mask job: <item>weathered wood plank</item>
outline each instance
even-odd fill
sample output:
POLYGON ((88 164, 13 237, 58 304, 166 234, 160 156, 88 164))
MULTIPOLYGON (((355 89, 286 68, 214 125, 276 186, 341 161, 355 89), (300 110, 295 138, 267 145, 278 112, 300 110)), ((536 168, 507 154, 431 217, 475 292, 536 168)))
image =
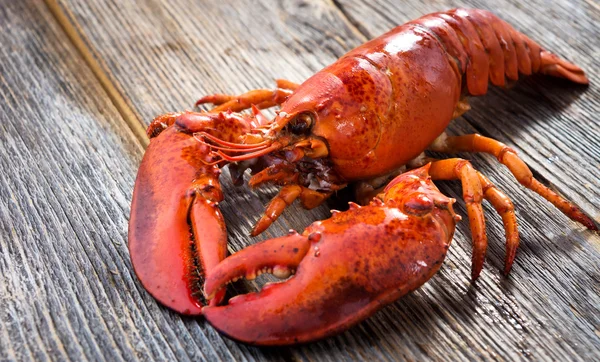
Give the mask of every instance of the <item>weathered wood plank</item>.
MULTIPOLYGON (((116 310, 120 320, 128 321, 127 325, 103 322, 92 313, 89 318, 71 314, 61 322, 60 333, 73 329, 70 324, 87 325, 90 330, 101 331, 104 325, 115 326, 111 337, 88 333, 69 341, 76 346, 62 353, 48 352, 46 356, 96 357, 107 349, 107 358, 128 359, 298 359, 309 360, 400 359, 528 359, 566 360, 598 358, 598 290, 599 270, 598 237, 579 228, 537 198, 523 192, 498 164, 490 157, 477 157, 477 165, 510 195, 518 206, 524 243, 512 276, 506 280, 499 272, 504 254, 501 242, 503 235, 498 217, 492 215, 489 221, 491 248, 486 270, 477 285, 469 286, 470 251, 468 226, 464 222, 459 226, 453 247, 441 272, 422 289, 378 313, 372 318, 338 337, 304 346, 281 349, 261 349, 244 346, 222 338, 202 320, 183 319, 159 306, 143 290, 132 274, 125 247, 125 220, 120 224, 118 252, 114 252, 106 242, 107 226, 127 215, 130 189, 123 182, 120 214, 87 222, 79 231, 95 236, 93 245, 107 251, 98 257, 90 250, 86 262, 93 265, 112 263, 122 279, 108 275, 98 281, 98 267, 75 281, 101 290, 96 293, 77 292, 78 302, 100 303, 110 311, 116 310), (108 337, 118 342, 105 342, 108 337)), ((224 1, 214 4, 189 1, 123 3, 106 0, 92 3, 73 0, 64 0, 59 3, 97 61, 136 114, 147 123, 156 114, 188 108, 199 95, 216 92, 240 92, 252 88, 270 86, 273 78, 284 77, 299 82, 362 41, 364 37, 344 19, 342 12, 327 1, 291 1, 267 5, 248 2, 224 1)), ((226 184, 230 202, 222 204, 229 222, 232 245, 236 250, 248 243, 246 235, 269 195, 260 197, 250 194, 247 188, 236 189, 226 184), (240 204, 250 215, 241 215, 236 212, 240 204)), ((324 208, 308 213, 293 207, 266 236, 280 234, 290 227, 301 229, 312 219, 326 216, 324 208)), ((531 164, 543 163, 544 155, 533 148, 525 150, 507 136, 531 164)), ((562 191, 571 196, 570 179, 556 179, 541 168, 542 176, 561 186, 562 191)), ((462 120, 451 127, 454 133, 475 132, 470 124, 462 120)), ((473 108, 496 104, 501 96, 492 93, 473 108)), ((123 176, 132 186, 135 165, 122 170, 123 176)), ((454 197, 461 195, 459 189, 454 185, 442 189, 454 197)), ((2 335, 20 335, 12 330, 0 328, 2 335)), ((29 357, 36 348, 31 342, 25 346, 29 357)), ((67 289, 71 285, 63 275, 57 275, 67 289)), ((494 114, 510 115, 498 111, 507 107, 493 106, 494 114)), ((585 210, 596 216, 592 200, 585 210)), ((93 204, 89 209, 104 210, 106 205, 93 204)), ((402 7, 417 8, 417 2, 409 2, 402 7)), ((543 130, 535 129, 530 137, 537 137, 543 130)), ((368 22, 371 26, 380 19, 372 16, 368 22)), ((558 88, 545 90, 550 98, 558 88)), ((563 94, 552 102, 566 102, 563 94)), ((597 160, 597 152, 592 147, 591 158, 597 160)), ((10 257, 6 268, 15 268, 10 257)), ((74 297, 67 292, 63 296, 72 301, 74 297)), ((11 234, 7 225, 2 235, 11 234)), ((541 83, 547 88, 554 82, 541 83)), ((43 260, 44 269, 51 264, 43 260)))
POLYGON ((226 349, 214 341, 214 332, 199 332, 194 339, 179 331, 184 327, 180 317, 159 308, 137 284, 129 260, 126 237, 131 189, 142 149, 78 53, 68 43, 62 30, 42 3, 27 1, 3 1, 0 9, 0 206, 0 360, 128 360, 245 359, 234 345, 226 349), (196 346, 193 353, 183 347, 190 344, 196 346))
POLYGON ((133 359, 138 354, 131 345, 145 348, 144 336, 156 333, 153 323, 140 323, 140 310, 130 302, 139 292, 129 271, 126 244, 127 212, 134 172, 143 150, 122 123, 119 115, 74 49, 61 40, 63 33, 43 4, 28 0, 19 2, 3 1, 0 7, 0 166, 0 328, 0 360, 115 359, 133 359), (137 323, 136 333, 124 333, 137 323), (117 293, 117 290, 130 290, 130 294, 117 293))

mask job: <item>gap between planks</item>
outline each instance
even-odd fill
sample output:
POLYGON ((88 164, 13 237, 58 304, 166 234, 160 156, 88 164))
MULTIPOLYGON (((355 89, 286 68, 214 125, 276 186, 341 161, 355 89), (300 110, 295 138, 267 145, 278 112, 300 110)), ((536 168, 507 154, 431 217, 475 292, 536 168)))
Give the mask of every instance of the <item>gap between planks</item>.
POLYGON ((76 25, 70 20, 75 18, 67 14, 68 10, 61 7, 57 0, 44 0, 47 6, 59 25, 63 30, 72 44, 90 69, 110 99, 137 140, 142 151, 149 145, 149 139, 146 133, 144 124, 140 118, 128 104, 123 95, 112 81, 100 63, 94 55, 94 51, 87 44, 77 30, 76 25))

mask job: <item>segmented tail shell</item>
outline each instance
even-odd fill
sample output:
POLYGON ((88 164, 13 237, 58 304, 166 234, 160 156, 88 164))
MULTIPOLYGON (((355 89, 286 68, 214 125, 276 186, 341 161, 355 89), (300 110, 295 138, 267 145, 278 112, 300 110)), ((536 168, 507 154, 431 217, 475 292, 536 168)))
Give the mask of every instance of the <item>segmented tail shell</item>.
POLYGON ((489 79, 495 86, 504 86, 507 80, 517 80, 519 73, 526 75, 539 72, 568 79, 577 83, 587 84, 588 80, 582 69, 571 63, 561 59, 544 49, 534 41, 488 11, 475 9, 455 9, 450 11, 431 14, 415 20, 410 23, 427 31, 437 38, 456 65, 456 70, 462 78, 463 74, 466 78, 464 83, 469 94, 474 96, 486 94, 489 79))

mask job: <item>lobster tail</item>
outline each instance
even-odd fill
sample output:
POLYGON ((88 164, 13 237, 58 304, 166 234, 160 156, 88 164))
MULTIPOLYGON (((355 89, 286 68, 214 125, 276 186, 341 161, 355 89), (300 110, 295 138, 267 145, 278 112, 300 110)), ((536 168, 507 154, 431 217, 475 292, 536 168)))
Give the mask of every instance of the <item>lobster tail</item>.
POLYGON ((476 9, 455 9, 445 12, 435 13, 413 21, 412 24, 429 32, 437 38, 445 49, 460 77, 465 77, 464 85, 466 93, 476 96, 485 94, 488 86, 488 78, 495 86, 505 86, 507 77, 510 80, 517 80, 519 74, 528 75, 535 73, 541 73, 564 78, 580 84, 588 84, 588 80, 581 68, 543 49, 540 45, 488 11, 476 9))
POLYGON ((573 82, 581 84, 588 84, 589 80, 585 75, 584 71, 576 65, 563 59, 548 51, 542 49, 541 56, 541 66, 539 70, 540 73, 551 75, 557 77, 565 78, 573 82))

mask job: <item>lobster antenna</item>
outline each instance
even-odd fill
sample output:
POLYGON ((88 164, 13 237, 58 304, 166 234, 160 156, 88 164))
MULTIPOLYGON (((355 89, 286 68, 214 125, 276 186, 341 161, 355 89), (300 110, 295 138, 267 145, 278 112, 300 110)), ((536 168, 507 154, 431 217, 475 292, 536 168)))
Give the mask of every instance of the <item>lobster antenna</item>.
POLYGON ((207 139, 220 146, 225 147, 229 147, 237 149, 251 149, 255 148, 259 146, 265 146, 269 143, 267 140, 257 143, 251 144, 235 143, 226 141, 214 136, 209 134, 205 132, 197 132, 199 133, 194 133, 194 137, 199 141, 204 142, 198 138, 202 137, 207 139))
POLYGON ((244 148, 240 148, 230 147, 219 146, 212 144, 207 143, 204 139, 197 135, 194 135, 194 138, 199 142, 208 146, 212 149, 222 150, 223 151, 243 153, 244 152, 258 151, 263 149, 268 146, 265 144, 256 144, 252 145, 255 147, 244 148))
POLYGON ((210 162, 202 160, 202 159, 200 160, 204 165, 209 166, 213 166, 219 164, 219 163, 225 161, 221 158, 215 161, 210 162))
POLYGON ((271 145, 259 151, 249 153, 237 156, 230 156, 226 154, 219 150, 217 153, 223 159, 230 162, 235 162, 242 161, 262 156, 271 152, 277 150, 281 148, 281 143, 276 142, 271 145))
POLYGON ((238 148, 224 147, 211 144, 206 144, 213 149, 236 153, 242 153, 246 152, 259 151, 268 146, 264 145, 251 148, 244 148, 242 149, 238 148))

